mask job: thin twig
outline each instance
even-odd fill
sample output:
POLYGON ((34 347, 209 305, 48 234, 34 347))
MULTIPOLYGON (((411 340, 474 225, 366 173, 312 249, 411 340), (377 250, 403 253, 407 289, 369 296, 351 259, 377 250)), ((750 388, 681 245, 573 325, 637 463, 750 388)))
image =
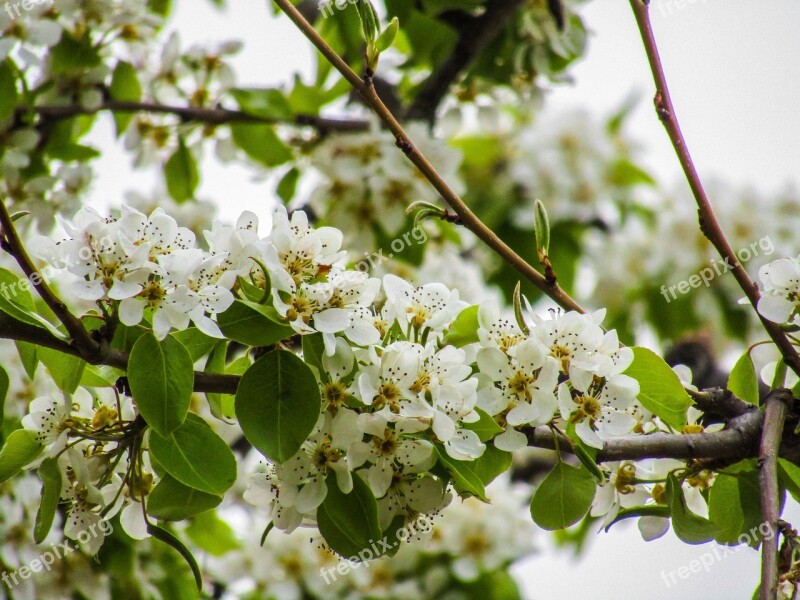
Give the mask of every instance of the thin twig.
POLYGON ((122 113, 150 113, 175 115, 185 122, 196 122, 214 125, 220 125, 234 123, 253 123, 274 124, 285 123, 313 127, 321 131, 355 132, 368 130, 370 126, 369 121, 357 119, 328 118, 311 115, 298 115, 287 121, 219 107, 215 108, 208 108, 167 105, 150 102, 132 102, 107 100, 97 107, 88 108, 77 105, 20 107, 17 112, 22 113, 30 111, 50 119, 64 119, 79 115, 95 114, 102 111, 122 113))
POLYGON ((773 600, 777 598, 779 528, 778 523, 780 515, 780 498, 778 482, 777 463, 788 405, 792 398, 791 392, 785 388, 771 391, 765 402, 765 415, 759 453, 759 477, 762 517, 763 521, 768 524, 770 532, 763 537, 762 549, 761 584, 759 594, 759 600, 773 600))
POLYGON ((37 291, 40 296, 64 326, 77 350, 83 358, 90 358, 97 357, 102 350, 100 345, 84 327, 81 321, 74 315, 70 311, 66 305, 49 286, 45 278, 38 270, 31 259, 20 239, 12 218, 4 202, 0 200, 0 224, 2 228, 3 246, 14 258, 27 278, 37 291))
MULTIPOLYGON (((657 91, 654 98, 656 111, 666 130, 674 148, 697 204, 701 230, 727 264, 731 266, 731 271, 755 310, 760 298, 760 292, 738 259, 721 228, 694 164, 676 115, 650 21, 648 0, 629 0, 631 4, 642 39, 657 91)), ((800 376, 800 356, 778 324, 772 322, 757 314, 763 326, 779 349, 787 364, 800 376)))
POLYGON ((275 0, 276 3, 323 55, 361 95, 385 125, 395 136, 397 145, 440 194, 443 199, 461 219, 464 226, 470 230, 524 277, 566 310, 585 311, 559 285, 548 283, 544 275, 529 264, 504 242, 474 214, 438 173, 434 167, 410 139, 403 128, 384 104, 375 90, 370 77, 362 79, 325 41, 289 0, 275 0))

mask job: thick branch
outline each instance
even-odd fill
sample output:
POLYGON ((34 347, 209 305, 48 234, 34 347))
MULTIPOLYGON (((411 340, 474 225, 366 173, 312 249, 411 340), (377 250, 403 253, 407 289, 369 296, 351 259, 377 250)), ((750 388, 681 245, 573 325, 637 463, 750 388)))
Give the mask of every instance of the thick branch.
MULTIPOLYGON (((760 292, 738 259, 721 228, 694 164, 678 121, 672 101, 649 17, 649 0, 630 0, 631 5, 639 28, 656 87, 655 102, 656 111, 665 128, 674 148, 697 204, 701 229, 726 263, 732 266, 731 271, 755 310, 760 296, 760 292)), ((786 362, 796 373, 800 374, 800 356, 778 324, 769 321, 759 314, 759 318, 771 338, 779 348, 786 362)))
POLYGON ((773 600, 777 599, 779 529, 778 522, 780 515, 780 498, 778 482, 777 463, 788 405, 792 400, 792 393, 786 389, 772 390, 766 400, 764 423, 759 452, 759 476, 762 516, 764 522, 769 525, 770 533, 764 536, 762 548, 761 586, 759 593, 760 600, 773 600))
POLYGON ((323 39, 313 27, 300 13, 289 0, 274 0, 278 5, 324 56, 361 95, 385 125, 395 136, 397 145, 440 194, 443 199, 461 219, 463 224, 515 269, 563 308, 580 312, 585 312, 568 294, 555 283, 549 283, 541 273, 529 264, 505 243, 474 214, 438 173, 434 167, 412 142, 400 124, 386 107, 376 92, 370 78, 362 79, 323 39))
POLYGON ((26 276, 42 298, 66 329, 80 354, 84 358, 97 356, 101 351, 101 347, 92 337, 77 317, 71 313, 67 307, 49 286, 46 280, 38 271, 20 239, 5 203, 0 200, 0 222, 2 226, 3 246, 15 259, 26 276))
MULTIPOLYGON (((603 448, 598 450, 596 461, 601 462, 655 458, 694 459, 741 458, 755 457, 758 453, 758 444, 764 414, 754 406, 746 414, 731 420, 724 431, 696 434, 673 434, 657 433, 646 435, 627 436, 606 442, 603 448)), ((554 433, 546 425, 525 430, 530 446, 555 449, 554 433)), ((569 452, 570 443, 563 439, 559 446, 569 452)))
MULTIPOLYGON (((109 349, 100 360, 86 359, 75 346, 54 336, 46 330, 14 319, 0 311, 0 338, 31 343, 37 346, 53 349, 63 353, 83 358, 92 364, 101 364, 127 371, 128 359, 128 354, 119 350, 109 349)), ((238 387, 239 377, 234 375, 214 374, 194 372, 194 391, 208 393, 220 393, 235 394, 238 387)))
POLYGON ((452 52, 424 82, 406 116, 412 119, 424 119, 433 122, 437 108, 447 93, 451 85, 471 64, 482 51, 491 44, 520 7, 524 4, 526 0, 489 0, 482 15, 471 19, 460 29, 458 41, 452 52))
MULTIPOLYGON (((196 122, 217 125, 233 123, 265 123, 269 124, 286 123, 282 120, 260 116, 240 111, 221 108, 207 108, 166 105, 149 102, 130 102, 109 100, 94 108, 87 108, 77 105, 21 107, 18 112, 31 111, 47 118, 62 119, 79 115, 92 114, 102 111, 125 113, 133 112, 142 113, 172 114, 187 122, 196 122)), ((369 130, 369 122, 365 120, 327 118, 310 115, 298 115, 287 123, 313 127, 321 131, 357 132, 369 130)))

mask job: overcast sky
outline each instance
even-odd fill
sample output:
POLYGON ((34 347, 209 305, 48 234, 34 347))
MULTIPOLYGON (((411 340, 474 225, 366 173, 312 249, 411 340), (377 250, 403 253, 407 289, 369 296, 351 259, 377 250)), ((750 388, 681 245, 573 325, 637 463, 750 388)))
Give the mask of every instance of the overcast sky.
MULTIPOLYGON (((789 0, 652 0, 653 22, 677 112, 690 149, 702 176, 715 176, 734 184, 753 185, 768 194, 792 183, 800 187, 800 118, 798 112, 800 81, 797 64, 800 53, 800 2, 789 0)), ((655 542, 643 543, 635 526, 620 526, 608 534, 599 534, 579 562, 564 553, 544 552, 516 568, 532 599, 581 597, 596 600, 642 599, 714 599, 749 598, 758 580, 758 553, 745 548, 712 562, 708 572, 696 573, 668 588, 662 577, 714 550, 712 545, 686 546, 670 534, 655 542)), ((632 92, 642 97, 628 130, 647 147, 646 162, 661 181, 669 185, 679 177, 679 165, 652 107, 653 85, 629 5, 625 0, 593 0, 581 11, 593 33, 587 58, 571 71, 577 83, 552 91, 548 110, 581 106, 606 116, 632 92)), ((201 0, 178 0, 173 24, 186 43, 242 38, 246 48, 234 63, 242 85, 274 85, 289 81, 295 71, 308 72, 313 61, 309 44, 285 19, 273 20, 264 0, 236 0, 228 11, 220 13, 201 0)), ((246 207, 266 218, 272 201, 271 188, 253 179, 254 172, 242 167, 220 166, 208 160, 204 167, 200 197, 217 201, 224 216, 232 219, 246 207)), ((130 173, 126 156, 110 142, 112 130, 107 122, 92 138, 105 151, 92 197, 95 205, 117 204, 126 188, 150 189, 154 186, 150 177, 130 173)), ((800 521, 800 510, 788 516, 800 521)), ((547 547, 544 534, 539 543, 547 547)))

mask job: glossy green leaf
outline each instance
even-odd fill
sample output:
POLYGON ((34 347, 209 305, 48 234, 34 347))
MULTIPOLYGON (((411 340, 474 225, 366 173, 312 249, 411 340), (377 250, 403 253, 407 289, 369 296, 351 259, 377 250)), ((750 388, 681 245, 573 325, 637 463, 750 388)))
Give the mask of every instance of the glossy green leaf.
POLYGON ((595 494, 596 485, 593 476, 584 468, 571 466, 559 460, 552 470, 539 485, 531 501, 530 509, 532 517, 535 523, 544 529, 549 530, 564 529, 576 523, 588 512, 595 494))
POLYGON ((185 530, 194 546, 214 556, 222 556, 227 553, 241 547, 235 532, 231 526, 217 515, 215 511, 206 511, 194 517, 191 523, 185 530))
POLYGON ((43 449, 42 445, 36 440, 36 434, 30 430, 22 429, 17 429, 9 435, 0 451, 0 483, 8 480, 17 474, 23 468, 37 458, 43 449))
POLYGON ((278 463, 283 463, 298 451, 317 423, 321 409, 321 398, 318 384, 309 366, 290 351, 276 350, 266 354, 254 363, 243 376, 238 387, 235 404, 236 416, 248 441, 266 457, 278 463))
POLYGON ((479 305, 473 305, 462 310, 448 329, 443 340, 443 344, 447 344, 459 347, 479 341, 477 332, 479 327, 478 316, 479 305))
POLYGON ((727 385, 728 390, 742 400, 751 404, 759 405, 759 386, 755 366, 749 352, 747 350, 737 361, 730 373, 727 385))
POLYGON ((336 552, 345 558, 356 557, 363 551, 371 549, 373 544, 382 538, 382 533, 378 519, 377 503, 369 487, 358 474, 353 473, 353 490, 346 495, 339 489, 334 475, 327 478, 327 493, 324 501, 317 510, 317 518, 319 530, 328 545, 336 552))
POLYGON ((147 528, 147 532, 156 539, 170 546, 174 549, 182 556, 189 566, 193 574, 198 591, 202 590, 202 575, 194 557, 187 547, 173 534, 165 529, 148 522, 147 528))
POLYGON ((634 359, 630 367, 626 370, 625 374, 637 380, 640 386, 638 400, 645 408, 662 419, 665 423, 680 431, 686 423, 686 411, 692 402, 676 374, 663 359, 647 348, 639 347, 633 347, 634 359))
POLYGON ((46 458, 39 467, 38 473, 42 482, 41 499, 34 526, 34 541, 38 544, 42 543, 47 536, 52 526, 58 505, 62 486, 62 478, 61 471, 55 458, 46 458))
POLYGON ((212 509, 219 505, 222 500, 222 496, 201 491, 183 484, 170 475, 165 474, 147 498, 147 510, 148 514, 160 520, 175 521, 182 520, 212 509))
MULTIPOLYGON (((116 101, 129 102, 137 102, 141 99, 142 89, 136 70, 131 63, 124 61, 119 61, 116 66, 113 73, 109 93, 112 99, 116 101)), ((133 112, 127 112, 115 111, 113 113, 116 129, 116 133, 118 137, 125 132, 133 116, 133 112)))
POLYGON ((695 514, 687 507, 681 484, 673 473, 667 477, 666 489, 667 499, 672 519, 672 526, 678 538, 688 544, 700 544, 716 538, 720 533, 719 527, 710 521, 695 514))
POLYGON ((17 106, 18 96, 17 85, 15 71, 10 62, 10 58, 0 62, 0 121, 4 121, 13 115, 17 106))
POLYGON ((475 408, 476 411, 480 417, 478 421, 470 423, 463 423, 463 428, 475 432, 478 436, 481 442, 486 442, 492 439, 498 434, 503 432, 503 428, 499 426, 495 420, 480 408, 475 408))
POLYGON ((164 168, 167 189, 171 197, 176 201, 180 203, 193 198, 199 182, 199 176, 196 161, 190 150, 181 136, 178 147, 167 161, 164 168))
POLYGON ((291 150, 278 136, 271 125, 265 124, 237 123, 230 126, 234 143, 251 159, 267 167, 273 167, 288 162, 293 156, 291 150))
POLYGON ((193 362, 187 349, 174 338, 168 336, 162 341, 158 341, 151 333, 140 337, 133 346, 128 363, 128 379, 134 400, 141 415, 152 429, 163 436, 167 436, 183 423, 189 408, 194 382, 193 362))
POLYGON ((280 318, 277 312, 273 307, 246 300, 236 300, 226 311, 218 315, 217 319, 220 329, 228 338, 253 347, 269 346, 294 335, 294 330, 284 323, 279 322, 280 318))
POLYGON ((472 461, 462 461, 454 459, 447 454, 445 448, 439 445, 435 445, 441 465, 446 469, 452 479, 455 489, 461 496, 468 497, 474 496, 486 502, 485 488, 480 476, 475 471, 475 466, 472 461))
POLYGON ((223 495, 235 482, 237 469, 235 457, 227 443, 200 417, 190 412, 182 425, 168 436, 161 436, 157 431, 151 431, 149 448, 151 455, 163 469, 179 482, 196 490, 219 496, 223 495))
POLYGON ((78 357, 60 352, 49 348, 39 347, 37 353, 39 360, 44 364, 53 380, 60 389, 70 394, 74 393, 79 385, 83 376, 87 363, 82 359, 78 357))

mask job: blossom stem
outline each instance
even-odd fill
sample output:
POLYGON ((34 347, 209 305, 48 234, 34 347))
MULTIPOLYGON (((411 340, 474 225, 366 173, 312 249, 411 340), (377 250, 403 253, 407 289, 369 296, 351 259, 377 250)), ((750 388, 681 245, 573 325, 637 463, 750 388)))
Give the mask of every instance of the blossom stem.
MULTIPOLYGON (((649 0, 630 0, 631 5, 642 39, 656 88, 654 99, 656 113, 664 126, 675 151, 697 204, 701 230, 727 264, 732 266, 731 270, 736 280, 756 311, 761 294, 734 252, 719 223, 696 168, 679 124, 671 98, 666 78, 649 16, 649 0)), ((757 314, 765 329, 793 371, 800 375, 800 356, 778 324, 772 322, 757 314)))
POLYGON ((473 213, 459 196, 447 183, 409 137, 401 125, 380 98, 373 85, 370 77, 361 78, 327 43, 289 0, 275 0, 276 4, 364 99, 384 124, 396 138, 396 144, 432 185, 461 220, 464 226, 471 231, 523 276, 564 309, 584 313, 580 305, 565 292, 556 282, 548 282, 545 276, 528 263, 504 242, 473 213))

